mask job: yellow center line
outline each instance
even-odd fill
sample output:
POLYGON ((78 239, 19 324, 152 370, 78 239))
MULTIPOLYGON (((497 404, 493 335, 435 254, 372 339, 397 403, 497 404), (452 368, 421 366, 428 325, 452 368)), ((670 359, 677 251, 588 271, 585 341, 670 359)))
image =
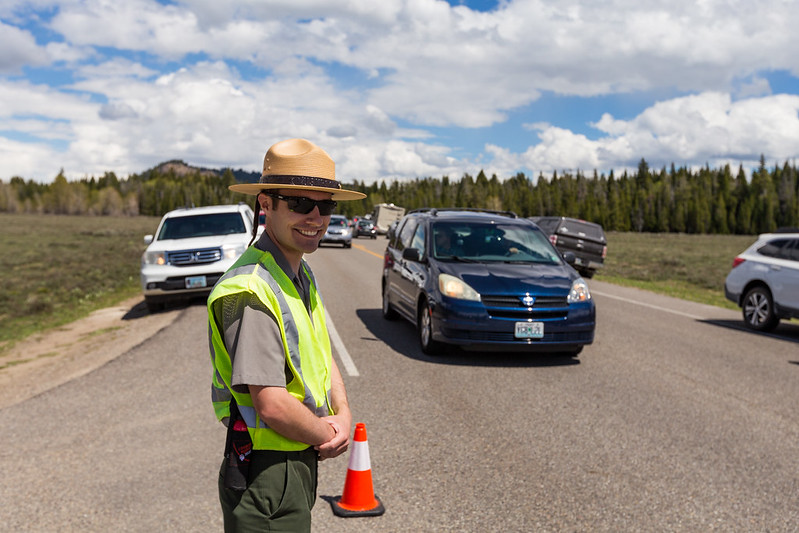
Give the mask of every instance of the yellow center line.
POLYGON ((384 256, 376 253, 368 249, 361 245, 354 243, 352 245, 353 247, 370 254, 382 260, 384 256))

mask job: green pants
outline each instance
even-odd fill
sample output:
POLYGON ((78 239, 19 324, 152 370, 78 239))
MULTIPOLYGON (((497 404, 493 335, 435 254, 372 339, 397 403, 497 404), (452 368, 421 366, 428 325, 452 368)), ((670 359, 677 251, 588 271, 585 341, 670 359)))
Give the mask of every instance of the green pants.
POLYGON ((318 454, 312 447, 301 452, 288 452, 257 450, 251 456, 248 479, 248 488, 243 491, 236 491, 224 488, 222 476, 225 466, 223 461, 219 481, 219 495, 224 518, 225 533, 264 532, 311 532, 311 511, 316 499, 318 454))

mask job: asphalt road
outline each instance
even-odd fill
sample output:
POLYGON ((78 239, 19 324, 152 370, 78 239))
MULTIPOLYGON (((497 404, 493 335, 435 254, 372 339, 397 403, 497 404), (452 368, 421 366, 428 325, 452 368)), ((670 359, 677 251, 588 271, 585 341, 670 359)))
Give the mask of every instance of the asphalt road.
MULTIPOLYGON (((309 257, 343 348, 335 351, 347 385, 355 421, 366 423, 375 490, 387 509, 382 517, 341 519, 332 513, 328 500, 342 493, 348 458, 322 462, 313 531, 418 532, 644 531, 796 531, 799 526, 799 326, 785 323, 771 336, 742 330, 739 313, 590 281, 599 312, 596 339, 576 360, 515 354, 453 353, 433 359, 420 353, 411 324, 383 321, 380 312, 380 276, 385 239, 357 239, 352 249, 325 247, 309 257)), ((110 531, 209 532, 223 529, 215 491, 225 431, 214 419, 209 398, 210 361, 207 346, 205 307, 200 304, 186 307, 173 324, 97 370, 22 403, 0 410, 0 531, 110 531)))

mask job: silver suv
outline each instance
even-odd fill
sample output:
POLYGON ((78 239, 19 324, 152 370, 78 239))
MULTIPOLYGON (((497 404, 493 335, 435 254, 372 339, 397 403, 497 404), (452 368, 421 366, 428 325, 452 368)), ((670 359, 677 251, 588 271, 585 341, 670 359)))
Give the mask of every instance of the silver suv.
POLYGON ((148 246, 141 258, 141 284, 147 307, 152 312, 161 310, 168 301, 209 293, 218 279, 246 249, 252 235, 253 212, 249 206, 242 203, 237 205, 224 205, 177 209, 166 213, 160 222, 155 235, 148 235, 143 239, 148 246))
POLYGON ((799 232, 761 234, 757 241, 743 252, 734 258, 732 268, 725 280, 725 296, 742 308, 743 318, 747 327, 759 331, 767 331, 775 329, 780 320, 799 316, 799 232))
POLYGON ((326 232, 320 242, 321 243, 341 244, 344 248, 350 248, 352 244, 352 230, 346 217, 342 215, 333 214, 330 218, 329 224, 327 228, 326 232))

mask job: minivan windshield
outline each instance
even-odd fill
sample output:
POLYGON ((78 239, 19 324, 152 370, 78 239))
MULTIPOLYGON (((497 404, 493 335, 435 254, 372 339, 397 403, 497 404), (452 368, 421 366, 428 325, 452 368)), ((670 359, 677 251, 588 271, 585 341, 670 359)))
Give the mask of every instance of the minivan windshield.
POLYGON ((460 260, 488 262, 513 262, 545 264, 559 264, 561 260, 558 253, 551 244, 547 236, 537 229, 528 225, 474 221, 454 222, 433 222, 432 229, 431 254, 435 259, 456 261, 460 260))
POLYGON ((242 233, 247 232, 242 216, 237 212, 230 213, 219 213, 172 217, 165 219, 158 236, 158 240, 173 239, 184 239, 189 238, 242 233))

